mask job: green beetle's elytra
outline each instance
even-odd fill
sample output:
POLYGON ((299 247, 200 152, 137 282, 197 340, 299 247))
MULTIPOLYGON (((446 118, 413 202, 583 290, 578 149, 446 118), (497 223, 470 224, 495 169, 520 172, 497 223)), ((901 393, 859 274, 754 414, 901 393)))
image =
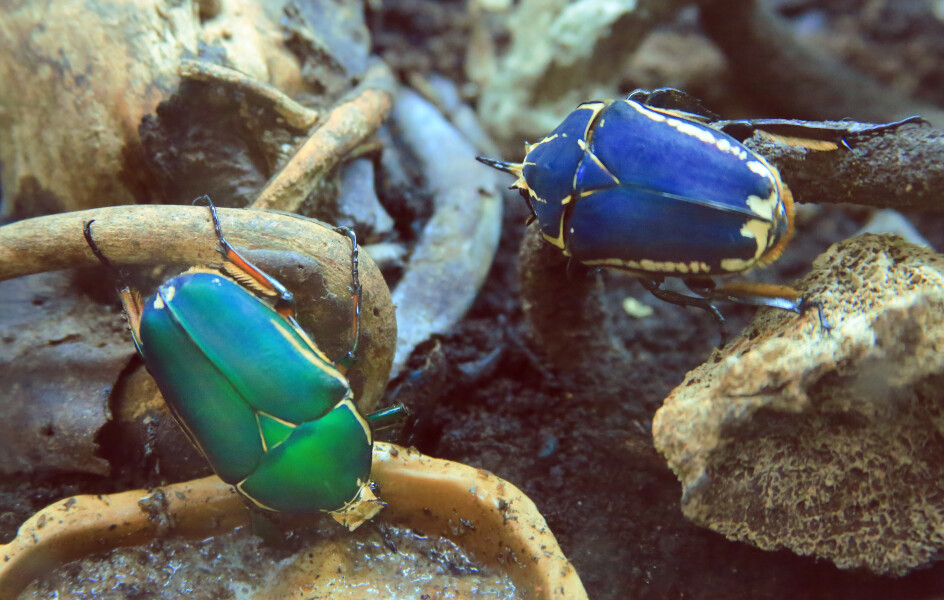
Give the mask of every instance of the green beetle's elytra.
MULTIPOLYGON (((346 372, 357 355, 361 290, 357 274, 358 246, 353 231, 341 230, 351 241, 351 289, 352 299, 351 349, 341 360, 332 362, 295 320, 295 301, 290 291, 237 252, 225 239, 216 209, 205 196, 223 262, 217 267, 194 267, 164 282, 147 301, 123 281, 122 275, 96 245, 92 235, 93 220, 84 224, 85 240, 100 262, 118 274, 119 292, 136 348, 183 431, 221 479, 234 486, 252 507, 264 511, 304 514, 326 512, 352 530, 383 508, 370 487, 373 414, 365 418, 356 408, 346 372)), ((390 409, 378 416, 388 421, 390 409)), ((395 416, 405 409, 393 408, 395 416)))

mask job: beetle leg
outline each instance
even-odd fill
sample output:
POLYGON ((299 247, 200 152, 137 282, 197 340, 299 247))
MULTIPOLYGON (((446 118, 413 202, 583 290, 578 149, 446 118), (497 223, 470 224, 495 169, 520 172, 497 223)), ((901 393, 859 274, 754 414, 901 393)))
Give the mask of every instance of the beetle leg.
POLYGON ((895 133, 901 126, 912 124, 921 126, 929 124, 929 121, 918 115, 916 115, 897 121, 881 124, 872 124, 866 123, 850 122, 847 130, 844 135, 840 137, 838 143, 850 151, 858 142, 872 137, 884 135, 887 133, 895 133))
POLYGON ((836 132, 818 128, 812 123, 805 125, 803 121, 780 119, 765 119, 761 120, 748 120, 718 121, 710 125, 742 142, 757 133, 768 139, 781 144, 803 148, 813 151, 832 151, 838 149, 840 144, 848 149, 852 149, 844 138, 836 132))
POLYGON ((660 88, 652 90, 638 89, 630 93, 626 98, 662 112, 669 112, 684 118, 708 122, 718 120, 719 116, 702 105, 700 100, 685 92, 674 88, 660 88))
POLYGON ((716 288, 716 284, 714 280, 706 278, 705 279, 693 278, 684 278, 683 283, 691 290, 698 295, 704 297, 710 297, 716 288))
POLYGON ((219 218, 214 205, 207 194, 194 200, 194 204, 202 200, 206 202, 210 210, 211 216, 218 242, 218 252, 223 256, 224 260, 221 268, 236 281, 269 298, 274 298, 274 308, 279 314, 288 319, 295 319, 295 304, 293 295, 276 279, 268 275, 236 251, 224 237, 219 218))
POLYGON ((881 124, 873 124, 850 122, 849 130, 846 137, 869 137, 894 132, 902 126, 912 124, 921 126, 929 124, 929 121, 918 115, 914 115, 898 121, 881 124))
POLYGON ((698 296, 691 296, 662 288, 663 281, 646 278, 640 278, 643 287, 659 299, 669 303, 681 306, 691 306, 705 310, 713 315, 718 325, 721 337, 721 346, 725 345, 727 338, 727 334, 725 326, 725 319, 718 309, 712 304, 709 298, 698 296))
POLYGON ((815 123, 789 119, 757 119, 753 120, 721 120, 711 123, 711 126, 729 135, 742 143, 758 132, 766 138, 782 144, 804 148, 815 151, 827 151, 836 150, 840 144, 848 146, 837 131, 819 127, 815 123))
POLYGON ((797 302, 800 315, 806 314, 809 310, 816 309, 821 328, 828 333, 830 332, 832 328, 830 324, 826 319, 823 312, 823 306, 821 302, 809 300, 808 299, 800 297, 797 302))
POLYGON ((355 360, 359 341, 360 325, 360 300, 362 289, 359 279, 358 265, 359 251, 355 232, 351 229, 346 227, 338 227, 334 230, 348 236, 351 241, 351 270, 352 282, 350 288, 352 295, 353 306, 352 327, 351 331, 352 343, 351 349, 347 353, 345 357, 339 363, 344 367, 350 366, 355 360))
POLYGON ((808 121, 788 119, 717 120, 710 125, 742 142, 759 130, 773 140, 813 150, 834 150, 841 145, 851 150, 851 145, 865 138, 892 133, 904 125, 924 125, 928 121, 919 116, 913 116, 897 121, 878 124, 849 121, 808 121))
POLYGON ((376 431, 395 426, 406 419, 412 416, 412 411, 402 403, 397 403, 389 407, 373 412, 365 417, 370 425, 372 430, 376 431))
POLYGON ((87 244, 95 256, 114 276, 118 283, 117 289, 136 348, 141 354, 140 331, 140 324, 143 311, 143 300, 139 292, 128 284, 122 271, 115 266, 104 254, 93 239, 91 231, 91 226, 94 220, 83 223, 83 233, 87 244))
POLYGON ((812 301, 801 297, 799 292, 793 288, 786 286, 743 281, 729 283, 716 288, 710 293, 709 297, 722 299, 737 303, 759 306, 766 306, 791 311, 802 315, 811 310, 815 309, 822 328, 828 332, 831 328, 823 313, 822 304, 818 301, 812 301))
POLYGON ((799 313, 800 295, 798 291, 791 287, 780 285, 746 281, 737 281, 727 283, 712 290, 709 297, 726 300, 731 302, 750 305, 774 307, 799 313))

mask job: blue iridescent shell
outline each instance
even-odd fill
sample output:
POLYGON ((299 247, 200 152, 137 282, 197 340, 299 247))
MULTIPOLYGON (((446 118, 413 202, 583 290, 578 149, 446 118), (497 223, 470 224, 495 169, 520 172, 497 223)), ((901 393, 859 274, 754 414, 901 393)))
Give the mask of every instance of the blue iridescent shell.
POLYGON ((529 147, 514 187, 523 190, 546 239, 583 264, 618 267, 643 274, 695 277, 738 273, 775 260, 792 233, 792 197, 774 167, 732 137, 684 113, 651 108, 632 100, 583 103, 546 137, 529 147))

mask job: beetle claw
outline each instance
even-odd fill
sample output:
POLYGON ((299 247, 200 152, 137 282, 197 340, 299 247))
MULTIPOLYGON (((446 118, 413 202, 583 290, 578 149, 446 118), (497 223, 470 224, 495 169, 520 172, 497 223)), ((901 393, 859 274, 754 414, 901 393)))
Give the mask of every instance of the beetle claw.
POLYGON ((720 341, 719 348, 723 348, 728 343, 728 334, 726 328, 726 321, 718 308, 708 301, 706 310, 714 316, 719 328, 720 341))
POLYGON ((824 315, 822 302, 809 300, 801 297, 796 301, 796 312, 802 315, 814 309, 816 310, 821 327, 827 334, 832 331, 832 327, 827 320, 824 315))

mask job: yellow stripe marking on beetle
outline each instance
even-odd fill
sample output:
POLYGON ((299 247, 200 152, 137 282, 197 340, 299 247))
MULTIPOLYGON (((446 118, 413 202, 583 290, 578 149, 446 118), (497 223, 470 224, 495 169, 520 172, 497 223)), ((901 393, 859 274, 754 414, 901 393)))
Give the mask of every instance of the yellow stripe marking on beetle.
POLYGON ((590 266, 607 266, 639 271, 666 273, 701 274, 706 274, 711 272, 710 266, 704 262, 692 261, 687 263, 668 261, 656 261, 648 259, 642 259, 638 261, 612 258, 583 261, 583 264, 590 266))
POLYGON ((332 410, 336 410, 343 407, 349 410, 363 429, 368 444, 372 444, 372 431, 366 419, 362 416, 353 403, 351 392, 332 410))
POLYGON ((285 321, 279 318, 272 318, 270 321, 278 332, 301 354, 306 357, 309 361, 328 373, 346 386, 349 386, 349 382, 319 348, 315 346, 308 336, 300 328, 288 327, 285 321), (304 345, 301 341, 305 341, 304 345))
POLYGON ((775 220, 774 211, 780 204, 780 199, 774 189, 769 197, 765 198, 761 198, 753 195, 749 195, 745 203, 748 207, 753 212, 770 224, 775 220))
POLYGON ((767 250, 770 242, 769 235, 771 229, 770 224, 759 220, 751 219, 744 224, 740 230, 740 234, 744 237, 754 239, 757 247, 755 254, 752 258, 747 259, 735 258, 727 258, 721 260, 720 265, 723 270, 731 272, 738 272, 745 271, 756 264, 767 250))
POLYGON ((564 239, 564 221, 566 212, 562 211, 559 226, 558 232, 556 237, 552 237, 542 232, 542 235, 545 240, 562 250, 566 256, 571 256, 566 246, 564 239))

